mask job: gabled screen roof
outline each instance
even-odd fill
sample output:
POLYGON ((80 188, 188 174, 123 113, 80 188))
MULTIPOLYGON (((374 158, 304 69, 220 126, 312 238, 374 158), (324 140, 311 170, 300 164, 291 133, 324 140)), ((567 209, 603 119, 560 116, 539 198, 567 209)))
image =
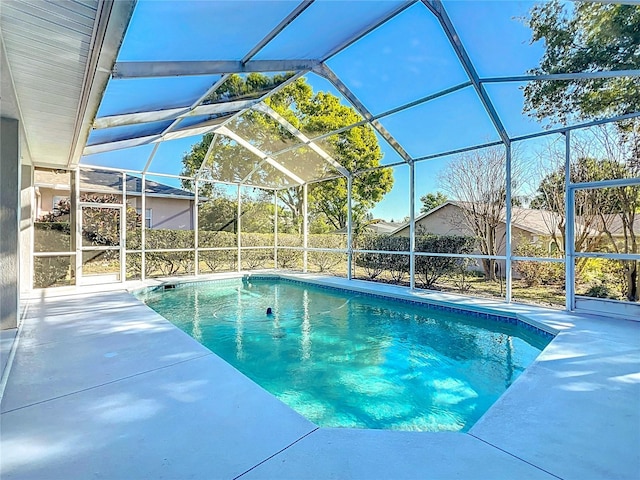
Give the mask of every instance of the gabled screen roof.
MULTIPOLYGON (((539 42, 530 44, 531 32, 522 19, 536 3, 523 1, 300 1, 167 1, 138 0, 80 164, 105 166, 141 172, 196 176, 213 180, 279 189, 352 173, 340 156, 340 142, 357 129, 371 131, 389 154, 378 163, 383 165, 420 160, 466 148, 517 140, 522 136, 541 133, 547 125, 523 115, 523 86, 536 78, 527 73, 538 65, 544 48, 539 42), (186 169, 183 158, 200 151, 199 166, 186 169)), ((599 72, 564 72, 572 79, 599 72)), ((638 70, 622 74, 640 76, 638 70)))

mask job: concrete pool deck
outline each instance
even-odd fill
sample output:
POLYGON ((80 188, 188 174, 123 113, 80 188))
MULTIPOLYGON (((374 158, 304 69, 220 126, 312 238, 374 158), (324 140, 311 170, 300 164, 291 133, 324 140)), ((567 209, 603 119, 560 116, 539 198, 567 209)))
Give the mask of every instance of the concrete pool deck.
MULTIPOLYGON (((452 302, 468 308, 494 308, 525 316, 531 323, 560 332, 540 356, 468 433, 426 433, 317 428, 131 295, 121 285, 65 288, 35 292, 28 301, 15 344, 16 331, 1 331, 2 365, 9 363, 8 375, 3 376, 0 428, 0 478, 5 479, 144 479, 219 479, 375 479, 428 478, 439 479, 640 479, 640 322, 576 314, 436 293, 411 292, 406 288, 309 275, 282 275, 401 297, 452 302)), ((129 289, 143 287, 142 282, 127 283, 129 289)))

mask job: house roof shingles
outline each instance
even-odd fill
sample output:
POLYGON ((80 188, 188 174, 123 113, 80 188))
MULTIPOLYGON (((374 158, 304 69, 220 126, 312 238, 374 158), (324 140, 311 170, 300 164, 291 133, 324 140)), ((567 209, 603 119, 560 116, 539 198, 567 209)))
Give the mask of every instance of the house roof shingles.
MULTIPOLYGON (((122 174, 118 172, 102 170, 80 170, 80 189, 89 192, 118 194, 122 192, 122 174)), ((35 173, 35 184, 52 188, 69 188, 70 182, 70 172, 64 171, 38 169, 35 173)), ((167 185, 149 179, 145 179, 145 188, 147 195, 156 196, 169 196, 192 199, 195 195, 189 191, 167 185)), ((128 195, 140 195, 142 188, 142 178, 128 174, 126 174, 126 191, 128 195)))

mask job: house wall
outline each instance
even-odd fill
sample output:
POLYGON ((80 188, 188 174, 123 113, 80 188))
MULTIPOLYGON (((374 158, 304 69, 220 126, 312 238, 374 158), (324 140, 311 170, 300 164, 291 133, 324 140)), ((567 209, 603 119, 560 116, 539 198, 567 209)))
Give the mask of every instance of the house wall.
MULTIPOLYGON (((158 229, 173 229, 186 230, 193 229, 194 225, 193 216, 193 203, 190 199, 147 197, 145 202, 146 204, 146 209, 151 209, 151 228, 158 229)), ((141 208, 141 199, 138 198, 136 208, 141 208)))
POLYGON ((20 144, 19 135, 19 124, 17 119, 1 117, 0 122, 0 135, 2 139, 0 147, 0 258, 0 330, 17 328, 20 297, 20 215, 21 183, 20 178, 21 170, 19 148, 20 144))
POLYGON ((36 197, 36 218, 38 219, 47 214, 52 213, 54 206, 53 199, 58 196, 66 198, 70 198, 70 191, 68 190, 44 188, 45 187, 38 187, 36 197))
MULTIPOLYGON (((146 208, 152 210, 151 228, 164 229, 193 229, 194 224, 193 215, 193 200, 186 198, 168 198, 154 197, 147 195, 146 200, 146 208)), ((53 201, 54 197, 59 196, 69 198, 70 193, 69 190, 59 189, 53 189, 45 187, 38 187, 39 194, 37 200, 37 210, 36 217, 39 218, 46 214, 50 213, 54 208, 53 201)), ((127 199, 128 203, 136 208, 141 208, 142 202, 139 196, 129 196, 127 199)))
MULTIPOLYGON (((449 204, 444 206, 440 209, 416 221, 416 232, 419 233, 422 229, 425 233, 439 235, 452 235, 475 236, 475 234, 468 226, 458 206, 449 204)), ((512 244, 514 249, 522 242, 530 243, 534 241, 534 236, 529 232, 514 226, 512 228, 512 244)), ((506 225, 502 223, 496 228, 496 236, 497 240, 501 246, 498 251, 498 255, 505 255, 506 240, 504 240, 506 232, 506 225)), ((398 231, 393 235, 409 236, 410 229, 407 225, 406 227, 398 231)), ((481 253, 477 250, 475 253, 481 253)))
MULTIPOLYGON (((472 230, 468 228, 460 211, 459 207, 450 204, 444 206, 440 209, 422 218, 416 222, 416 231, 423 230, 428 233, 439 235, 458 235, 473 236, 474 234, 472 230)), ((409 230, 407 227, 407 235, 409 230)))
MULTIPOLYGON (((428 234, 443 235, 452 235, 475 236, 474 232, 469 228, 463 215, 458 206, 449 204, 442 207, 429 215, 423 217, 416 221, 416 231, 418 234, 421 230, 428 234)), ((517 246, 523 243, 528 243, 537 242, 548 248, 548 239, 543 238, 539 238, 528 231, 512 226, 512 249, 515 250, 517 246)), ((497 255, 506 255, 506 225, 502 223, 496 228, 496 237, 499 247, 497 255)), ((409 236, 410 230, 408 225, 393 235, 409 236)), ((498 260, 497 262, 502 272, 504 272, 506 267, 504 260, 498 260)), ((482 266, 472 267, 472 270, 482 271, 482 266)), ((516 269, 513 273, 514 278, 520 278, 516 269)), ((482 254, 477 248, 473 253, 476 254, 482 254)))

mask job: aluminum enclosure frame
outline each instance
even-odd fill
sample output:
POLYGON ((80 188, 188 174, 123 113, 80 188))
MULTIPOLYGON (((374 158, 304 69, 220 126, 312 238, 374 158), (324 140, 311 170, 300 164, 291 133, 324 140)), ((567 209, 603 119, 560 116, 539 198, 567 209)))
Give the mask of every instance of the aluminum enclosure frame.
MULTIPOLYGON (((523 257, 514 257, 512 250, 512 206, 511 155, 513 142, 559 133, 565 135, 566 146, 565 168, 569 171, 571 151, 570 138, 573 130, 640 117, 640 112, 562 127, 527 135, 510 137, 499 114, 487 92, 484 84, 611 78, 619 76, 640 78, 640 70, 629 70, 492 77, 480 77, 462 42, 441 0, 426 0, 408 2, 367 28, 343 42, 323 58, 308 60, 254 60, 255 56, 284 30, 292 22, 313 4, 313 0, 306 0, 301 3, 239 61, 173 62, 117 62, 112 72, 112 78, 152 78, 158 76, 185 76, 217 73, 223 76, 189 107, 161 110, 99 118, 93 123, 96 129, 107 128, 118 125, 134 125, 157 120, 173 120, 172 124, 160 134, 101 145, 93 145, 85 148, 85 154, 107 151, 112 147, 119 148, 154 143, 154 148, 142 173, 143 181, 148 174, 158 175, 149 170, 161 140, 195 133, 213 133, 214 137, 199 171, 192 179, 197 186, 202 179, 203 170, 219 135, 231 138, 262 159, 255 169, 238 183, 238 210, 241 204, 240 189, 263 164, 271 165, 304 189, 304 270, 307 270, 308 233, 307 204, 307 187, 312 181, 299 177, 229 129, 228 123, 250 109, 267 113, 305 145, 309 146, 344 177, 348 184, 348 222, 347 275, 351 279, 353 255, 359 251, 352 249, 352 185, 354 176, 363 172, 349 172, 313 142, 358 126, 368 125, 380 134, 410 168, 410 252, 411 260, 410 287, 415 288, 415 257, 423 252, 415 252, 415 163, 494 146, 503 145, 505 150, 506 202, 506 301, 511 302, 512 261, 523 257), (388 22, 416 3, 420 3, 435 16, 468 77, 467 81, 376 115, 372 114, 325 62, 380 26, 388 22), (467 87, 473 87, 500 138, 499 141, 413 158, 403 147, 377 120, 450 94, 467 87), (324 77, 339 90, 364 120, 314 138, 307 137, 264 103, 266 98, 309 71, 324 77), (204 98, 218 88, 233 73, 295 71, 295 76, 257 100, 221 105, 201 105, 204 98), (196 127, 184 131, 174 129, 183 117, 230 111, 239 108, 237 113, 219 125, 196 127)), ((573 226, 573 198, 576 189, 634 183, 634 181, 614 181, 589 185, 573 184, 568 177, 565 186, 567 230, 565 268, 567 291, 566 310, 572 310, 575 305, 575 250, 573 226)), ((238 265, 241 265, 241 242, 238 238, 238 265)), ((277 192, 277 188, 255 185, 260 188, 277 192)), ((624 259, 640 260, 640 256, 624 256, 624 259)), ((277 266, 277 240, 273 248, 277 266)), ((397 163, 378 167, 383 168, 404 164, 397 163)), ((277 225, 277 209, 273 225, 277 225)))

